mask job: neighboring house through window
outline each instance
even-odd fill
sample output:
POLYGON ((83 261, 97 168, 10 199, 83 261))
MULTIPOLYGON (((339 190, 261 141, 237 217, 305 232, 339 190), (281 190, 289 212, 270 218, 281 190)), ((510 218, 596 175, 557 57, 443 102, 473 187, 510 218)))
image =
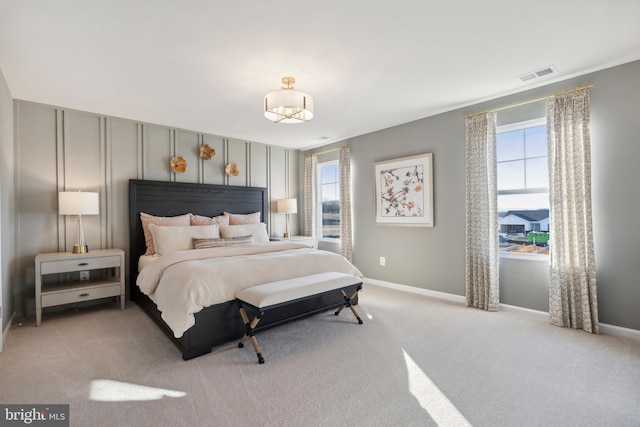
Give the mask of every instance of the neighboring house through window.
POLYGON ((317 183, 318 187, 317 191, 318 197, 318 237, 321 239, 340 239, 340 224, 339 169, 339 164, 337 160, 333 161, 318 163, 317 167, 318 175, 317 183))
POLYGON ((498 202, 500 253, 520 253, 548 255, 549 221, 548 149, 546 120, 544 118, 498 127, 496 141, 498 202))

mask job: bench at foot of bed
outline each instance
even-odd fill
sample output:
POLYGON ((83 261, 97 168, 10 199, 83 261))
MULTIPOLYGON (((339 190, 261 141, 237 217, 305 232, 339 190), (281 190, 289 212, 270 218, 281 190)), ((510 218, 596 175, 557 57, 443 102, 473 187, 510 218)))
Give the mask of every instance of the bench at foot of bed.
POLYGON ((338 315, 345 307, 349 307, 360 325, 363 323, 351 301, 362 287, 361 279, 352 275, 335 272, 327 272, 263 284, 240 291, 235 296, 246 331, 238 346, 243 347, 245 342, 250 339, 252 343, 260 364, 265 362, 254 334, 254 330, 262 317, 272 309, 297 302, 323 294, 329 293, 340 292, 344 298, 344 302, 334 314, 338 315), (252 307, 257 313, 250 322, 244 306, 252 307), (349 296, 344 290, 355 285, 355 289, 349 296))

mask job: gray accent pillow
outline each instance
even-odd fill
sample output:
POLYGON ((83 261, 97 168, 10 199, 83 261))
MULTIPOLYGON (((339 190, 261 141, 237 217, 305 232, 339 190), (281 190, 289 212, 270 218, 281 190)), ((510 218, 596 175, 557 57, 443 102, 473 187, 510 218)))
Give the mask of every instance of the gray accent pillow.
POLYGON ((254 235, 249 235, 245 236, 222 238, 193 238, 193 245, 195 249, 203 249, 210 248, 223 247, 241 244, 254 243, 254 235))

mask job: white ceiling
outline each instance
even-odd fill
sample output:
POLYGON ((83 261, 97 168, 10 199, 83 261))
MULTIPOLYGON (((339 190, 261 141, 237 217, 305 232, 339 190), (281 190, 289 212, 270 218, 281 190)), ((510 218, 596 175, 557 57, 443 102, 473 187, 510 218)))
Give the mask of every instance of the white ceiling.
POLYGON ((14 99, 26 100, 267 144, 303 149, 330 143, 608 67, 640 59, 640 0, 483 0, 340 0, 307 1, 255 0, 55 0, 0 0, 0 66, 14 99), (282 76, 295 76, 296 88, 315 97, 315 118, 304 124, 274 124, 263 118, 263 95, 280 88, 282 76), (517 76, 552 65, 559 73, 523 84, 517 76))

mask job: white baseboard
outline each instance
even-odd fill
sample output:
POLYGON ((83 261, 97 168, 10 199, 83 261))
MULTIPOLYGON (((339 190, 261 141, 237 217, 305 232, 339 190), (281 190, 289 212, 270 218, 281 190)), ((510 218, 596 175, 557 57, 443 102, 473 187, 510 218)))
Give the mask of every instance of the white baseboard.
POLYGON ((462 304, 466 304, 466 297, 437 291, 420 288, 383 281, 375 279, 365 278, 364 280, 366 284, 370 284, 402 291, 436 298, 454 302, 462 304))
MULTIPOLYGON (((365 283, 402 291, 436 298, 462 304, 466 304, 466 298, 463 296, 404 285, 375 279, 365 278, 365 283)), ((599 325, 601 334, 611 335, 640 340, 640 330, 639 330, 601 323, 599 325)), ((500 310, 502 311, 532 317, 541 320, 549 320, 548 312, 541 311, 500 303, 500 310)))
MULTIPOLYGON (((2 332, 2 338, 0 341, 0 353, 2 353, 3 349, 3 344, 6 340, 15 315, 15 312, 14 312, 8 322, 5 328, 2 332)), ((0 319, 0 327, 1 325, 1 317, 0 319)))
POLYGON ((545 312, 537 310, 529 309, 527 308, 500 303, 500 311, 502 311, 521 315, 525 315, 534 318, 538 320, 548 320, 549 316, 548 312, 545 312))
POLYGON ((619 336, 633 339, 640 340, 640 330, 637 330, 629 328, 619 327, 619 326, 600 323, 599 326, 600 332, 604 334, 611 335, 619 336))
MULTIPOLYGON (((603 323, 599 323, 599 330, 601 334, 617 336, 640 340, 640 330, 637 330, 603 323)), ((549 320, 549 313, 510 305, 500 303, 500 309, 503 311, 518 314, 530 316, 540 320, 549 320)))

